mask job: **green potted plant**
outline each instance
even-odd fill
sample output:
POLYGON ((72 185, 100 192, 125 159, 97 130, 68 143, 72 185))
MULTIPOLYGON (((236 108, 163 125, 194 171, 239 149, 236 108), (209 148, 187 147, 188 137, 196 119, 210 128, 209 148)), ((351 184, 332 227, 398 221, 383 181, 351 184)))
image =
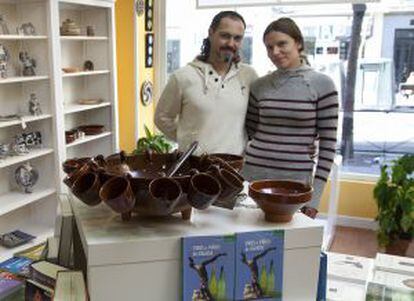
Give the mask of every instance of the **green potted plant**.
POLYGON ((144 125, 145 133, 145 137, 141 137, 137 142, 136 148, 133 152, 133 154, 151 153, 166 154, 171 152, 172 148, 172 144, 166 139, 164 135, 160 134, 151 133, 151 132, 146 125, 144 125))
POLYGON ((394 161, 391 166, 385 165, 381 167, 381 175, 374 189, 374 195, 378 209, 378 214, 376 218, 379 225, 377 236, 378 242, 381 247, 385 247, 387 253, 394 254, 404 255, 413 236, 414 230, 414 155, 405 155, 394 161))

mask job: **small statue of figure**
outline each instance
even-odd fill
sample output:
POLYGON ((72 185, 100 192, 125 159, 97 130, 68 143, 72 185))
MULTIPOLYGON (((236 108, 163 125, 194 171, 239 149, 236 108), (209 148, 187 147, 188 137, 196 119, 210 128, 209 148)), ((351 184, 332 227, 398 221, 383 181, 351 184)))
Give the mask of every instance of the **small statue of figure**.
POLYGON ((19 55, 19 59, 21 62, 23 66, 23 70, 22 72, 23 76, 34 76, 36 75, 35 71, 36 65, 36 61, 32 58, 29 56, 27 52, 20 52, 19 55))
POLYGON ((6 22, 4 21, 3 17, 4 16, 0 14, 0 34, 5 35, 9 34, 9 30, 6 22))
POLYGON ((9 54, 7 48, 1 44, 0 45, 0 78, 7 78, 7 63, 9 59, 9 54))
POLYGON ((42 110, 41 109, 40 104, 35 93, 31 93, 30 95, 29 104, 29 110, 30 114, 34 116, 38 116, 42 114, 42 110))
POLYGON ((26 23, 24 23, 16 28, 16 33, 19 35, 36 35, 36 31, 34 25, 30 22, 26 23))
POLYGON ((88 60, 84 62, 84 71, 93 71, 94 69, 94 65, 92 61, 90 60, 88 60))

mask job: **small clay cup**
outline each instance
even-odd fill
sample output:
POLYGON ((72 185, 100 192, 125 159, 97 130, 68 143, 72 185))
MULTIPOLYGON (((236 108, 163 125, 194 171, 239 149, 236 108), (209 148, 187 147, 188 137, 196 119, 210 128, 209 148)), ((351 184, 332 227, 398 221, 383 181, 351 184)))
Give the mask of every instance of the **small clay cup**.
POLYGON ((101 201, 99 196, 99 192, 101 185, 98 174, 91 172, 86 172, 77 178, 72 187, 72 191, 74 195, 87 205, 92 206, 98 205, 101 201))
POLYGON ((168 214, 172 212, 174 208, 180 200, 182 194, 182 190, 179 183, 175 179, 163 177, 152 180, 149 186, 149 193, 152 199, 152 206, 157 212, 157 214, 168 214))
POLYGON ((189 204, 195 208, 203 210, 207 208, 216 201, 221 192, 221 186, 219 182, 211 175, 207 173, 201 173, 197 172, 191 177, 189 186, 188 197, 187 195, 189 204))
POLYGON ((118 176, 110 179, 102 186, 99 195, 103 202, 116 212, 121 214, 123 220, 129 220, 131 217, 131 211, 135 204, 136 200, 131 187, 130 181, 125 177, 118 176))
POLYGON ((220 169, 218 165, 210 165, 209 172, 219 180, 221 187, 221 192, 217 200, 214 205, 230 209, 234 208, 236 200, 236 196, 244 189, 243 182, 235 174, 231 172, 226 169, 220 169))

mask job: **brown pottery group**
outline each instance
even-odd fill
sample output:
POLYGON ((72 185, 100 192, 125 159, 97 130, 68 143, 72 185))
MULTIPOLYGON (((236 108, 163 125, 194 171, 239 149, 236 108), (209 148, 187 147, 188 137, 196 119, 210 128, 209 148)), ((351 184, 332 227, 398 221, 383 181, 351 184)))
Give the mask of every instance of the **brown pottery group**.
POLYGON ((132 213, 147 216, 166 216, 180 211, 183 219, 190 219, 192 208, 207 209, 211 204, 231 209, 234 207, 236 197, 243 189, 243 179, 238 172, 241 168, 243 163, 243 157, 224 154, 196 156, 190 156, 173 176, 167 178, 166 173, 180 157, 181 153, 162 154, 146 153, 135 155, 127 155, 122 152, 105 157, 101 155, 91 158, 81 158, 69 159, 63 163, 63 168, 67 175, 63 182, 70 187, 73 194, 83 202, 91 207, 97 205, 102 201, 114 211, 121 214, 123 220, 129 220, 132 213))

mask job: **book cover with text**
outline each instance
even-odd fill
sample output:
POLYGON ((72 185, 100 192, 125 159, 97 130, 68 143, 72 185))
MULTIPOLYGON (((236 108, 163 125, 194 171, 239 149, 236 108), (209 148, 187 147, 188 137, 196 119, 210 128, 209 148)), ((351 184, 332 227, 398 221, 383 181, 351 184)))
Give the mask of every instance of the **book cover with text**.
POLYGON ((182 279, 183 283, 182 298, 183 301, 227 301, 234 300, 234 261, 235 235, 229 235, 227 236, 203 236, 185 237, 182 241, 182 262, 183 274, 182 279))
POLYGON ((235 294, 235 300, 267 300, 282 301, 283 271, 284 237, 284 230, 272 230, 270 231, 263 231, 239 233, 236 234, 236 271, 235 294))

